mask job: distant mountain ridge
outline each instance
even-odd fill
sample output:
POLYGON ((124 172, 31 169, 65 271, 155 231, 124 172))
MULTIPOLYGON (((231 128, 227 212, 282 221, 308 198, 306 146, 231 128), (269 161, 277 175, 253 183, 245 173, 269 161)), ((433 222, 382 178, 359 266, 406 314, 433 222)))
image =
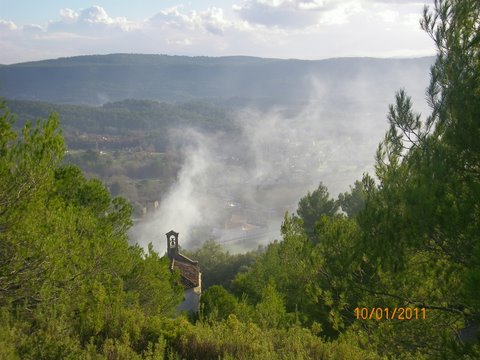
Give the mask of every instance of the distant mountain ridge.
POLYGON ((416 93, 415 80, 427 78, 434 57, 407 59, 339 58, 320 60, 272 59, 241 56, 219 57, 198 57, 132 54, 112 54, 80 56, 0 66, 0 97, 45 101, 56 103, 85 104, 95 105, 127 99, 147 99, 171 102, 180 102, 198 99, 214 99, 222 101, 237 99, 263 101, 270 104, 281 104, 296 103, 308 100, 319 85, 323 90, 323 96, 330 97, 334 100, 343 97, 349 98, 357 88, 352 86, 367 84, 376 100, 391 99, 394 91, 400 88, 412 88, 416 93))

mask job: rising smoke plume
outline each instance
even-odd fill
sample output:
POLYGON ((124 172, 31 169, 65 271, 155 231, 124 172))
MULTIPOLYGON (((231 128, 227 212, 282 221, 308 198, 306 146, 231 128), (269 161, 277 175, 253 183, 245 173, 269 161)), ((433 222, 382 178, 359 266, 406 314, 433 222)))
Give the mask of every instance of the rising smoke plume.
MULTIPOLYGON (((279 229, 285 211, 294 212, 300 198, 323 182, 328 188, 332 197, 336 197, 339 192, 347 191, 349 185, 373 168, 373 157, 375 150, 387 127, 385 117, 388 103, 367 97, 372 87, 368 84, 357 84, 348 97, 341 99, 333 98, 319 82, 313 85, 314 94, 307 105, 297 108, 278 108, 262 111, 251 108, 236 112, 234 116, 238 131, 207 133, 192 129, 173 129, 170 134, 172 145, 181 149, 184 161, 177 181, 161 200, 159 209, 146 220, 132 230, 133 238, 143 246, 151 242, 161 254, 165 251, 164 234, 172 229, 180 233, 180 245, 187 248, 199 247, 207 238, 213 238, 235 252, 254 248, 259 244, 265 244, 279 237, 279 229)), ((423 106, 423 99, 414 99, 423 106)))

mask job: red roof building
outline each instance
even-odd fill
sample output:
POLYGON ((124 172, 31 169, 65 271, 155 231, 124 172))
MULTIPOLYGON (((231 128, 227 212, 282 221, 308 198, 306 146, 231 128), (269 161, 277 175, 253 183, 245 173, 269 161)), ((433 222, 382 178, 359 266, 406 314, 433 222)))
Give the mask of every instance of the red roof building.
POLYGON ((167 238, 167 255, 171 261, 170 268, 173 271, 179 271, 181 283, 185 290, 184 297, 184 301, 178 308, 179 311, 191 311, 195 312, 198 311, 199 303, 201 292, 201 272, 197 261, 192 260, 185 256, 179 253, 178 244, 178 235, 179 234, 172 230, 166 234, 167 238))

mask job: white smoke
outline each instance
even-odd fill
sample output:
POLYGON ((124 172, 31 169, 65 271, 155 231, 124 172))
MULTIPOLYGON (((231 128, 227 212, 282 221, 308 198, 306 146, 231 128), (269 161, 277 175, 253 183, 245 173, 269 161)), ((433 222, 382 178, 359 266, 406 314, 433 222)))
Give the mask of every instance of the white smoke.
POLYGON ((260 243, 264 244, 278 238, 281 222, 285 211, 292 212, 296 210, 299 199, 315 189, 321 181, 328 187, 331 196, 335 198, 364 173, 372 170, 374 152, 387 127, 386 114, 388 103, 377 101, 368 97, 371 87, 367 84, 358 84, 357 88, 350 89, 358 96, 340 100, 341 106, 334 102, 320 83, 315 83, 314 95, 307 105, 296 109, 279 108, 262 111, 250 108, 235 113, 236 125, 240 131, 228 133, 221 132, 207 133, 191 129, 178 129, 170 133, 171 143, 183 150, 184 162, 176 182, 161 200, 159 209, 146 220, 134 228, 132 233, 135 240, 143 246, 151 241, 160 253, 164 252, 166 244, 164 234, 172 229, 180 233, 180 245, 187 248, 197 247, 209 238, 214 238, 236 251, 254 248, 260 243))

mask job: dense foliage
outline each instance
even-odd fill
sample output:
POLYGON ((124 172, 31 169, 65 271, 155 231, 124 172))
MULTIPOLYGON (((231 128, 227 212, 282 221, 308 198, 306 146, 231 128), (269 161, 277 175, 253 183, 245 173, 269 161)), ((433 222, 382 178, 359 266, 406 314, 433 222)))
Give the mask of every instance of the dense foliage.
POLYGON ((87 177, 96 176, 104 182, 114 196, 120 195, 125 198, 132 204, 135 218, 143 216, 144 210, 156 201, 159 201, 176 180, 180 168, 183 162, 182 149, 188 139, 178 134, 186 128, 208 133, 214 131, 227 133, 234 137, 239 130, 233 119, 232 112, 223 107, 213 105, 202 102, 189 102, 181 104, 171 104, 145 100, 125 100, 96 107, 81 105, 53 104, 44 102, 15 100, 7 100, 8 107, 20 118, 14 125, 16 129, 20 129, 28 119, 47 118, 52 111, 58 113, 62 120, 62 131, 68 150, 63 160, 64 163, 77 165, 86 173, 87 177))
MULTIPOLYGON (((425 120, 412 110, 411 100, 403 90, 399 91, 388 115, 390 127, 377 152, 374 178, 366 174, 349 192, 340 195, 337 202, 330 198, 327 189, 322 185, 300 201, 297 215, 286 215, 282 229, 283 241, 270 244, 264 253, 248 271, 236 276, 234 291, 254 312, 262 303, 265 293, 275 291, 275 301, 269 302, 277 317, 296 321, 305 326, 318 327, 320 333, 330 339, 341 338, 355 333, 357 338, 368 337, 370 346, 381 355, 420 358, 477 358, 480 354, 477 335, 480 321, 480 207, 480 150, 479 146, 480 120, 480 2, 468 1, 437 1, 433 11, 425 10, 422 26, 437 44, 438 56, 431 72, 431 82, 427 93, 432 112, 425 120), (426 316, 411 320, 361 320, 355 314, 355 308, 391 308, 424 309, 426 316)), ((218 316, 226 309, 227 298, 224 294, 216 310, 205 298, 205 307, 218 316)))
POLYGON ((378 100, 386 101, 386 96, 406 82, 401 72, 412 74, 412 79, 422 78, 432 61, 432 57, 417 59, 390 59, 350 58, 309 61, 292 59, 275 59, 248 57, 196 57, 136 54, 112 54, 104 55, 80 56, 0 66, 1 95, 8 98, 75 104, 85 104, 96 105, 128 99, 146 99, 170 102, 182 102, 194 100, 205 100, 235 105, 283 106, 303 103, 310 97, 312 88, 310 77, 321 78, 324 86, 330 90, 324 94, 328 103, 345 106, 345 94, 349 93, 352 78, 361 83, 374 80, 377 84, 375 94, 378 100))
POLYGON ((202 294, 200 312, 189 320, 175 311, 183 296, 176 274, 169 272, 167 261, 152 250, 128 245, 126 232, 130 224, 131 206, 122 198, 113 198, 99 180, 87 180, 77 167, 62 165, 63 141, 55 114, 35 126, 27 122, 20 135, 12 129, 13 116, 1 105, 0 132, 0 358, 13 359, 185 359, 426 359, 479 358, 480 303, 480 122, 480 3, 475 0, 436 1, 433 11, 426 9, 422 25, 438 46, 438 57, 432 68, 428 96, 432 111, 426 119, 415 113, 409 97, 402 89, 388 112, 389 130, 377 151, 374 177, 367 174, 334 201, 323 184, 300 200, 297 214, 286 214, 282 227, 282 240, 271 243, 263 250, 243 255, 231 255, 211 241, 190 255, 202 262, 207 289, 202 294), (409 320, 357 318, 355 308, 399 308, 424 309, 426 315, 409 320))
POLYGON ((71 166, 60 166, 63 150, 63 140, 58 130, 58 119, 54 114, 46 121, 35 126, 28 124, 23 128, 21 139, 12 129, 13 118, 2 104, 0 122, 1 136, 0 179, 0 311, 2 319, 0 323, 0 358, 78 358, 87 348, 89 353, 112 351, 117 347, 148 345, 148 340, 143 333, 151 317, 173 315, 176 307, 182 298, 182 291, 168 268, 168 263, 152 250, 146 253, 139 248, 128 246, 126 230, 130 227, 131 206, 121 198, 112 198, 100 181, 86 179, 78 168, 71 166))
MULTIPOLYGON (((147 253, 137 246, 128 246, 127 231, 131 223, 131 206, 121 198, 114 198, 97 178, 88 180, 76 166, 62 164, 64 148, 56 114, 34 126, 27 122, 20 134, 12 127, 15 119, 2 102, 0 121, 0 200, 0 359, 120 359, 235 358, 252 359, 325 358, 354 359, 377 358, 373 352, 345 342, 326 343, 315 331, 297 326, 289 329, 285 326, 294 325, 294 319, 286 313, 283 299, 272 285, 260 293, 261 301, 253 307, 246 300, 239 301, 220 286, 213 286, 204 293, 204 302, 197 325, 193 325, 184 318, 173 319, 183 294, 176 274, 170 272, 167 259, 159 257, 150 246, 147 253)), ((231 255, 210 241, 194 254, 204 261, 206 276, 215 275, 215 269, 223 271, 223 279, 212 277, 211 282, 227 285, 240 270, 254 261, 255 254, 231 255)))
MULTIPOLYGON (((55 104, 37 101, 16 100, 10 99, 7 105, 17 114, 25 118, 32 118, 45 117, 52 112, 58 112, 62 118, 62 127, 67 129, 71 147, 76 148, 91 144, 86 143, 82 144, 82 139, 78 134, 114 135, 118 136, 109 142, 101 143, 102 148, 115 149, 139 145, 130 137, 144 135, 141 139, 145 146, 157 147, 157 151, 161 151, 167 137, 166 128, 188 126, 207 130, 216 129, 233 129, 233 121, 224 108, 197 101, 192 101, 180 104, 175 104, 146 100, 124 100, 116 102, 108 102, 99 107, 81 105, 55 104)), ((98 140, 102 139, 99 135, 98 140)))
POLYGON ((183 251, 187 256, 198 261, 201 265, 201 269, 203 276, 202 289, 207 289, 211 286, 216 285, 220 285, 226 289, 231 290, 232 282, 236 275, 246 270, 249 266, 253 264, 259 253, 264 250, 260 247, 256 250, 245 253, 233 254, 227 251, 219 244, 213 240, 206 240, 200 248, 194 251, 183 251))

